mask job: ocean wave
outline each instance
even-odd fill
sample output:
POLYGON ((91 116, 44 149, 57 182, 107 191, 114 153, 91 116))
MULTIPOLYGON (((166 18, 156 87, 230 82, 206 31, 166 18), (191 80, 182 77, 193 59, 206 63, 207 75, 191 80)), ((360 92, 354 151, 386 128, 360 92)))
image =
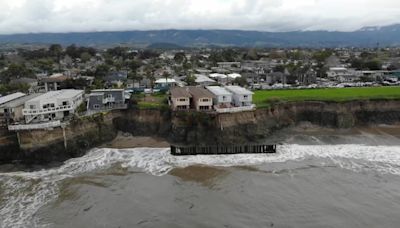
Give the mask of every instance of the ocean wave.
POLYGON ((33 172, 16 172, 0 174, 0 184, 3 197, 0 207, 0 227, 47 227, 35 215, 40 208, 56 199, 58 195, 58 183, 67 178, 94 171, 108 169, 118 162, 123 167, 140 169, 150 174, 159 176, 167 174, 170 170, 176 167, 185 167, 193 165, 224 166, 244 166, 259 165, 271 163, 283 163, 289 161, 299 161, 312 158, 327 159, 338 167, 358 171, 367 169, 389 174, 400 175, 400 147, 396 146, 337 145, 316 146, 294 145, 283 145, 278 147, 278 154, 259 154, 213 155, 183 156, 177 157, 170 155, 169 148, 103 149, 94 149, 88 152, 85 156, 68 160, 62 166, 55 168, 33 172))

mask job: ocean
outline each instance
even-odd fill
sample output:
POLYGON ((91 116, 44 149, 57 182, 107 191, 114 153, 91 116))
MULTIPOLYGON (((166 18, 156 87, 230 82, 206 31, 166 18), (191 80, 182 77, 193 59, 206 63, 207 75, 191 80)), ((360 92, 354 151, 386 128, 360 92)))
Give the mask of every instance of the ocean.
POLYGON ((231 155, 215 156, 192 156, 176 157, 169 155, 169 148, 150 148, 118 149, 96 148, 89 151, 85 156, 69 160, 60 166, 37 168, 33 171, 3 171, 0 175, 0 227, 219 227, 385 227, 400 227, 400 139, 391 135, 374 136, 369 134, 353 136, 319 137, 301 134, 285 140, 278 146, 278 154, 231 155))

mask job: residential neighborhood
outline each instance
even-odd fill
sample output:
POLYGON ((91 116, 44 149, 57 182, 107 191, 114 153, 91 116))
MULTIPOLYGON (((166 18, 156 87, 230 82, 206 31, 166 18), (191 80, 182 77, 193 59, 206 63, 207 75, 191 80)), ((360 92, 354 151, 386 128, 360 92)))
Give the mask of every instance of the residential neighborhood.
POLYGON ((0 228, 83 227, 102 227, 253 228, 399 228, 400 219, 400 0, 84 0, 0 0, 0 228))
POLYGON ((65 124, 76 116, 88 116, 107 111, 128 109, 130 103, 132 108, 168 106, 171 111, 190 111, 210 113, 231 113, 255 110, 257 105, 253 102, 254 91, 262 90, 303 89, 383 86, 400 86, 400 49, 394 48, 369 49, 349 48, 323 49, 281 49, 195 48, 182 50, 140 49, 119 46, 106 49, 96 49, 72 45, 65 47, 55 44, 50 46, 25 49, 0 49, 0 107, 1 125, 9 130, 38 128, 65 124))

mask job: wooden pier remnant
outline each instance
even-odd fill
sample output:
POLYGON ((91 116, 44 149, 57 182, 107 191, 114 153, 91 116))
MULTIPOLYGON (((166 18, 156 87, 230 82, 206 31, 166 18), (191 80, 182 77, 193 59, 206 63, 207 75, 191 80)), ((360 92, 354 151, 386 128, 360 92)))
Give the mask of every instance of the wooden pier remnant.
POLYGON ((254 144, 252 145, 222 145, 200 146, 183 146, 171 145, 171 154, 176 156, 191 155, 212 155, 235 154, 245 154, 276 153, 276 145, 254 144))

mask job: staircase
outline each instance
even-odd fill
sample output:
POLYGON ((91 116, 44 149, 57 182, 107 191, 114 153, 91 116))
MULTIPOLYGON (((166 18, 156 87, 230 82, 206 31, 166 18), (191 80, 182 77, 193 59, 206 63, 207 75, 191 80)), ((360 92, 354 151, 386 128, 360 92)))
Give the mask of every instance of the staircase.
POLYGON ((38 115, 31 115, 32 116, 28 116, 26 119, 26 123, 28 124, 35 119, 38 115))

